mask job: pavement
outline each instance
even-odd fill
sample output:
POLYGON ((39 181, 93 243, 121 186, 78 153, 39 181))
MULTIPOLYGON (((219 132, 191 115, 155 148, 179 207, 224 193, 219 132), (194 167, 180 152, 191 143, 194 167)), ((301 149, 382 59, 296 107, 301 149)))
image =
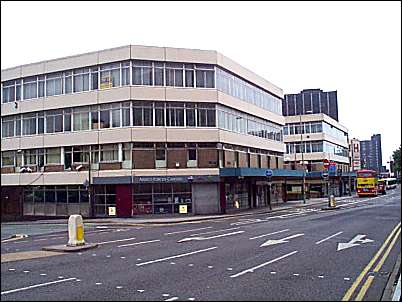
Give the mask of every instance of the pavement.
MULTIPOLYGON (((194 215, 188 214, 184 216, 172 215, 162 217, 157 214, 153 215, 139 216, 127 218, 110 217, 104 218, 85 218, 84 224, 88 224, 92 223, 97 224, 110 224, 126 226, 142 224, 161 224, 182 223, 195 222, 204 220, 228 218, 233 217, 267 213, 295 208, 300 208, 318 204, 322 204, 327 205, 328 201, 328 197, 319 198, 307 199, 305 205, 302 200, 296 200, 272 204, 272 211, 267 207, 254 209, 240 210, 234 213, 205 215, 194 215)), ((1 223, 5 226, 31 224, 64 224, 68 222, 67 218, 65 219, 52 219, 32 221, 22 221, 1 223)), ((352 198, 356 196, 344 196, 340 197, 336 197, 336 201, 340 201, 352 198)))

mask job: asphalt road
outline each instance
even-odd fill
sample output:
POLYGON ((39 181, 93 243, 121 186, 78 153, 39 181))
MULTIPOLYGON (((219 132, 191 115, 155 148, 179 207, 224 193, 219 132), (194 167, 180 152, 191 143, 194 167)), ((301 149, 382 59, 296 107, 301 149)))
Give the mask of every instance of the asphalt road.
POLYGON ((99 243, 98 248, 76 253, 68 253, 31 259, 30 253, 35 254, 41 247, 67 243, 67 232, 37 235, 20 240, 1 243, 1 255, 16 255, 24 252, 25 260, 1 262, 1 300, 147 300, 151 301, 232 300, 351 300, 380 300, 400 250, 401 197, 399 188, 385 195, 374 198, 354 198, 340 202, 340 210, 322 211, 319 205, 265 214, 260 214, 171 225, 127 227, 109 225, 106 229, 93 227, 85 232, 85 241, 99 243))

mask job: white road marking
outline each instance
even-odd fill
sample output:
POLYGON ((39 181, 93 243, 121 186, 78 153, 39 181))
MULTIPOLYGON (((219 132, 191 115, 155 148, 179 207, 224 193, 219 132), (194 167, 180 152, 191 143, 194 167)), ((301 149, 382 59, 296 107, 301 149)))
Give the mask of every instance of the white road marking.
POLYGON ((42 239, 36 239, 32 241, 41 241, 48 240, 48 238, 44 238, 42 239))
POLYGON ((29 273, 31 271, 27 270, 22 271, 25 273, 29 273))
POLYGON ((250 238, 248 239, 253 240, 259 238, 260 238, 271 235, 280 233, 284 232, 289 231, 289 229, 285 229, 283 230, 282 230, 266 234, 257 236, 255 237, 250 238))
MULTIPOLYGON (((153 240, 149 241, 146 241, 140 242, 129 244, 119 245, 118 248, 123 247, 138 245, 143 244, 157 242, 161 241, 159 240, 153 240)), ((138 259, 136 260, 140 260, 142 259, 138 259)))
POLYGON ((292 274, 295 276, 299 276, 299 274, 297 273, 292 274))
POLYGON ((133 237, 131 238, 121 239, 109 241, 103 242, 98 243, 98 245, 106 244, 111 243, 126 241, 134 240, 135 238, 133 237))
POLYGON ((188 300, 193 301, 196 299, 192 297, 191 297, 189 298, 188 299, 188 300))
POLYGON ((213 228, 211 225, 210 227, 206 227, 202 228, 194 229, 179 231, 167 233, 164 233, 164 235, 168 235, 182 233, 195 231, 200 230, 213 228))
POLYGON ((123 259, 127 258, 124 256, 119 257, 122 259, 123 259))
POLYGON ((101 284, 103 283, 99 282, 94 283, 97 285, 103 285, 101 284))
POLYGON ((42 276, 46 276, 48 274, 44 273, 39 274, 42 276))
POLYGON ((209 269, 210 267, 210 269, 214 267, 212 266, 208 266, 209 269))
POLYGON ((367 239, 362 239, 367 236, 364 234, 357 234, 353 239, 346 243, 338 243, 337 251, 338 251, 352 247, 357 246, 361 245, 360 244, 355 242, 365 243, 369 243, 374 241, 375 240, 367 239))
POLYGON ((58 276, 59 279, 64 279, 64 277, 62 276, 58 276))
POLYGON ((294 251, 292 252, 274 259, 251 268, 238 273, 230 276, 231 278, 235 278, 250 272, 254 272, 255 270, 282 259, 290 256, 298 252, 299 251, 294 251))
POLYGON ((10 271, 16 271, 14 270, 16 269, 12 268, 7 269, 10 271))
POLYGON ((167 297, 171 296, 169 295, 171 294, 162 294, 162 296, 167 297))
POLYGON ((92 256, 96 256, 96 254, 92 254, 92 256))
POLYGON ((272 274, 276 274, 276 272, 274 271, 269 272, 272 274))
POLYGON ((347 277, 342 278, 347 281, 349 281, 351 279, 347 277))
POLYGON ((117 289, 121 289, 123 287, 121 286, 116 286, 117 289))
POLYGON ((141 261, 142 259, 141 258, 137 258, 137 261, 141 261))
POLYGON ((80 282, 82 280, 80 279, 76 279, 77 282, 80 282))
POLYGON ((193 266, 195 264, 188 264, 188 266, 193 266))
POLYGON ((140 266, 154 263, 161 262, 167 260, 173 259, 195 254, 212 250, 217 248, 216 245, 215 247, 211 247, 206 249, 194 251, 195 252, 184 253, 186 254, 181 254, 164 258, 162 258, 145 262, 137 264, 135 265, 140 266))
POLYGON ((228 268, 226 269, 230 271, 233 270, 233 268, 229 268, 231 267, 228 268))
POLYGON ((141 293, 145 291, 142 289, 137 289, 137 291, 141 293))
POLYGON ((302 233, 298 234, 297 234, 286 237, 281 239, 275 240, 269 240, 264 243, 259 246, 262 247, 273 245, 284 243, 288 243, 289 242, 288 239, 296 238, 305 235, 302 233))
POLYGON ((324 276, 323 275, 319 275, 318 278, 324 278, 324 276))
POLYGON ((207 240, 212 239, 234 235, 242 233, 244 233, 244 231, 238 231, 236 232, 228 233, 214 236, 210 237, 190 237, 182 239, 176 242, 179 242, 177 243, 190 241, 194 240, 198 241, 199 240, 207 240))
POLYGON ((15 289, 2 292, 1 291, 1 295, 17 292, 26 290, 39 287, 45 286, 58 283, 75 280, 77 278, 69 278, 67 279, 59 280, 45 283, 39 284, 34 285, 22 288, 15 289))
POLYGON ((208 232, 193 234, 189 236, 195 236, 208 234, 213 233, 225 231, 238 229, 241 227, 236 227, 234 228, 225 229, 217 230, 208 232))
POLYGON ((178 299, 178 297, 174 297, 170 298, 163 301, 173 301, 178 299))
POLYGON ((112 256, 110 255, 106 255, 107 258, 110 258, 112 256))
POLYGON ((344 232, 341 232, 343 231, 339 232, 328 237, 316 242, 315 244, 319 244, 325 241, 338 235, 344 232))
POLYGON ((170 262, 170 264, 174 265, 176 263, 174 262, 170 262))

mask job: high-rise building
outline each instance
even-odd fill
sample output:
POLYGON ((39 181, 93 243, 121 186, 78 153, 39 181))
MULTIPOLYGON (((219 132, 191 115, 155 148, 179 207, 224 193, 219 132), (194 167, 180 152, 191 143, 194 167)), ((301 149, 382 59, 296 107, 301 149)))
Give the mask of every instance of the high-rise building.
POLYGON ((298 116, 304 114, 314 114, 321 113, 325 114, 329 116, 334 120, 338 121, 338 110, 337 91, 333 91, 325 92, 320 89, 306 89, 297 94, 285 94, 285 98, 282 104, 282 111, 284 116, 298 116))
POLYGON ((381 133, 372 135, 370 140, 364 140, 360 142, 361 150, 361 165, 362 169, 368 169, 377 171, 379 173, 383 171, 382 164, 382 160, 381 137, 381 133))

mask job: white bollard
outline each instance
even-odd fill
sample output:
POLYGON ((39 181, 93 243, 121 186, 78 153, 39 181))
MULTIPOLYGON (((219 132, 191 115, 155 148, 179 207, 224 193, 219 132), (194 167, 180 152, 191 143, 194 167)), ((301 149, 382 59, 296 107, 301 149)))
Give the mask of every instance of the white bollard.
POLYGON ((67 246, 76 246, 83 245, 85 244, 84 237, 84 229, 83 220, 81 215, 70 215, 68 223, 68 228, 69 240, 67 246))

